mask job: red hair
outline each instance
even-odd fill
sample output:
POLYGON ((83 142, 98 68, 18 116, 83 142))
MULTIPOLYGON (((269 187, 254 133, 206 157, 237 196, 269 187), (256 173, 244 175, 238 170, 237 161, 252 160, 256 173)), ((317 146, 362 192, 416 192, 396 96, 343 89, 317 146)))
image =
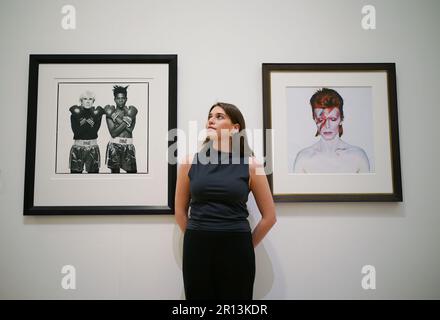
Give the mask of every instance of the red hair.
MULTIPOLYGON (((340 112, 340 116, 342 121, 344 119, 343 106, 343 99, 338 92, 332 89, 326 88, 321 88, 314 93, 310 100, 310 104, 312 108, 313 119, 315 119, 314 109, 319 108, 319 109, 334 108, 338 108, 340 112)), ((341 137, 343 133, 343 128, 341 123, 339 126, 339 137, 341 137)), ((319 135, 319 130, 316 131, 315 137, 319 135)))

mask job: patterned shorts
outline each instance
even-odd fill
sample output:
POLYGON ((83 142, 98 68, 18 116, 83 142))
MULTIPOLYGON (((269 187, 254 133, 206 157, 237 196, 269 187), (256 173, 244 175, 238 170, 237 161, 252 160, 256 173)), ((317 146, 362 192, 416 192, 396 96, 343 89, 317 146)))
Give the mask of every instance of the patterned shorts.
POLYGON ((98 145, 88 146, 84 146, 72 145, 70 152, 70 157, 69 162, 71 171, 81 173, 85 166, 85 171, 89 173, 98 173, 100 166, 100 153, 98 145))
POLYGON ((137 172, 136 160, 135 153, 135 148, 133 144, 121 144, 117 143, 109 142, 107 146, 106 157, 106 163, 108 168, 113 169, 118 169, 122 168, 124 170, 128 172, 137 172))

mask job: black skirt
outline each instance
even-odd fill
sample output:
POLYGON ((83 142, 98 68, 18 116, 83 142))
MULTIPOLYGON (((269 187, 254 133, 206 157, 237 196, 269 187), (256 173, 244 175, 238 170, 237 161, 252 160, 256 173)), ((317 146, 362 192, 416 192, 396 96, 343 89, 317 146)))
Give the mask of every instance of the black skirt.
POLYGON ((204 231, 187 229, 184 234, 183 255, 183 275, 186 300, 214 299, 235 300, 252 300, 255 275, 255 255, 252 240, 252 232, 211 231, 204 231))

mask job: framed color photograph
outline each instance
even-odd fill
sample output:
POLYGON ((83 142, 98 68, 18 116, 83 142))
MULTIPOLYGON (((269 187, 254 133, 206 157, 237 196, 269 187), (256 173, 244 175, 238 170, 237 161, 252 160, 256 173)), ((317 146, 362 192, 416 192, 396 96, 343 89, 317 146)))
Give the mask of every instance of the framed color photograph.
POLYGON ((395 65, 391 63, 363 63, 361 64, 263 64, 263 97, 264 127, 269 134, 265 142, 265 153, 269 180, 275 201, 402 201, 396 89, 395 65))
POLYGON ((171 144, 176 143, 175 139, 169 139, 169 131, 177 127, 177 55, 30 55, 27 137, 24 206, 24 215, 92 214, 172 214, 173 208, 176 174, 176 166, 169 163, 171 144))

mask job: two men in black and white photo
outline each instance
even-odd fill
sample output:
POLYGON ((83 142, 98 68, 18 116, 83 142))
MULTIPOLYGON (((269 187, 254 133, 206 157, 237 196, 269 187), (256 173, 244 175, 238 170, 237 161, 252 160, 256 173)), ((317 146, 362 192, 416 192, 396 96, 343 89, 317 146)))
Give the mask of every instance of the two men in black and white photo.
POLYGON ((88 173, 98 173, 101 165, 101 157, 99 147, 97 142, 98 134, 101 124, 102 116, 106 113, 106 122, 112 139, 108 143, 106 153, 106 164, 112 173, 120 173, 120 168, 129 173, 137 173, 135 150, 133 143, 133 132, 136 121, 137 109, 133 106, 126 107, 127 97, 127 90, 128 86, 123 87, 115 85, 113 89, 114 101, 116 105, 107 105, 103 108, 100 106, 93 106, 95 100, 95 96, 93 92, 87 90, 79 96, 80 106, 75 105, 70 108, 71 116, 71 126, 74 136, 74 142, 70 150, 69 163, 71 173, 81 173, 84 171, 88 173))

